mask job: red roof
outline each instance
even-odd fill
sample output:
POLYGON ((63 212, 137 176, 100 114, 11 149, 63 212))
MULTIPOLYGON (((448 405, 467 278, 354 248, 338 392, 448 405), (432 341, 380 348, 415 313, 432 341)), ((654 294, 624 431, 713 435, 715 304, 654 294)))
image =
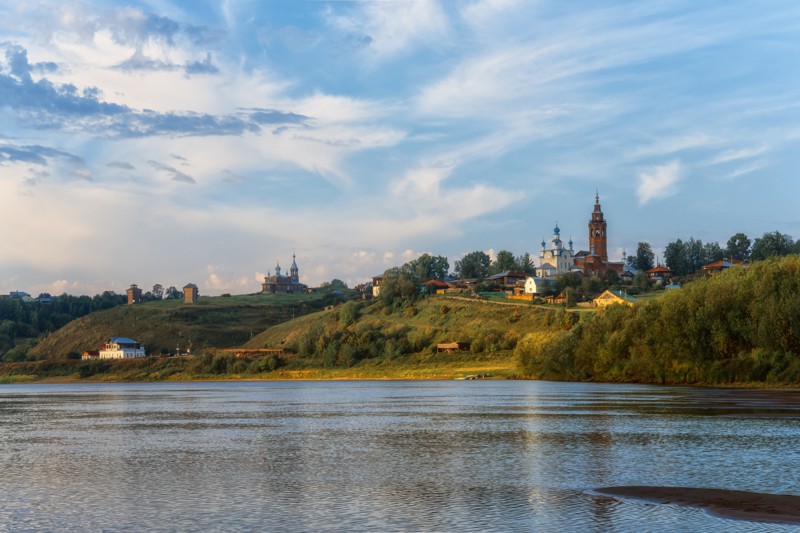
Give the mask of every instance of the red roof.
POLYGON ((425 282, 421 285, 426 286, 433 286, 443 288, 449 288, 449 286, 447 283, 437 280, 430 280, 425 282))
POLYGON ((722 269, 744 264, 748 263, 745 261, 733 259, 721 259, 723 260, 716 261, 703 266, 702 268, 706 270, 717 269, 722 269))
POLYGON ((658 266, 646 271, 647 274, 660 273, 672 273, 672 270, 666 267, 660 266, 658 266))

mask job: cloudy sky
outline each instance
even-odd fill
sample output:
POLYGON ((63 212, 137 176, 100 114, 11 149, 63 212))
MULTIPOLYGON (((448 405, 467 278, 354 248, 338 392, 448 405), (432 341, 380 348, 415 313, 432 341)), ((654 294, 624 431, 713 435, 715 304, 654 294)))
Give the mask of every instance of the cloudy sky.
POLYGON ((287 268, 296 252, 302 280, 312 286, 336 277, 354 285, 425 252, 449 257, 450 264, 473 250, 538 253, 541 237, 550 238, 555 221, 580 250, 587 247, 587 225, 597 189, 609 224, 609 251, 613 260, 647 240, 657 252, 676 237, 725 242, 739 230, 753 238, 776 229, 800 239, 800 2, 788 1, 585 1, 538 0, 256 1, 0 1, 0 292, 94 294, 108 289, 122 292, 133 282, 143 287, 197 284, 203 294, 256 292, 261 278, 278 263, 287 268))

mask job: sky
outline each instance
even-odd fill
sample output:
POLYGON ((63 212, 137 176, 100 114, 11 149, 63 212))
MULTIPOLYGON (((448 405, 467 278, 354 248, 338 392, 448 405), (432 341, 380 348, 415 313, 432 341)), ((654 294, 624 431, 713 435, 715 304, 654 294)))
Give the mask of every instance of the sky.
POLYGON ((800 1, 419 0, 373 1, 236 0, 214 1, 0 1, 0 292, 96 294, 109 289, 121 293, 133 282, 144 288, 197 283, 201 295, 254 293, 278 262, 286 271, 295 253, 302 281, 312 286, 337 278, 353 286, 426 253, 448 257, 451 267, 467 252, 508 250, 537 257, 542 239, 550 240, 555 223, 579 250, 588 248, 588 224, 597 191, 608 225, 610 260, 647 241, 659 256, 666 244, 679 238, 725 243, 737 231, 754 238, 777 230, 800 239, 800 1))

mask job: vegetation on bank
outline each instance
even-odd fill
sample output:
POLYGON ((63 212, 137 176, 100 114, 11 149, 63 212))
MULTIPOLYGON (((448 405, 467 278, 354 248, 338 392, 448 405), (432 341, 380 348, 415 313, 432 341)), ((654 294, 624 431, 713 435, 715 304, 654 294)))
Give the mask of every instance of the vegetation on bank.
POLYGON ((673 384, 686 383, 722 384, 752 382, 774 384, 797 383, 800 379, 800 256, 795 255, 758 262, 747 268, 733 268, 712 277, 698 280, 655 300, 632 307, 612 306, 605 311, 585 318, 568 331, 556 335, 528 334, 518 344, 514 351, 523 374, 542 379, 581 381, 588 380, 673 384))
POLYGON ((25 359, 27 350, 40 338, 61 328, 76 319, 101 310, 106 310, 126 303, 126 296, 107 291, 94 297, 84 296, 73 296, 65 294, 54 298, 44 293, 34 301, 26 301, 17 297, 0 297, 0 361, 17 361, 25 359))
MULTIPOLYGON (((199 379, 428 379, 461 377, 471 375, 498 378, 518 376, 513 350, 518 340, 531 331, 560 331, 577 321, 577 317, 563 308, 540 309, 529 305, 512 306, 434 296, 424 298, 396 299, 389 303, 381 299, 368 302, 358 300, 304 315, 268 327, 262 322, 271 315, 265 299, 261 307, 249 302, 260 317, 263 332, 246 342, 224 344, 217 347, 283 348, 286 353, 237 357, 231 352, 209 347, 193 350, 190 357, 152 357, 136 360, 70 360, 63 357, 46 360, 0 364, 0 383, 52 379, 110 381, 192 380, 199 379), (452 353, 437 353, 436 344, 453 341, 467 343, 469 350, 452 353)), ((156 305, 125 306, 114 313, 98 313, 90 324, 76 324, 69 337, 62 331, 53 337, 76 344, 85 335, 96 336, 95 329, 133 323, 131 312, 138 313, 136 323, 159 329, 176 328, 191 332, 191 324, 179 316, 163 314, 182 309, 202 310, 204 306, 165 305, 161 302, 156 305)), ((220 298, 207 303, 206 311, 217 317, 215 305, 226 307, 220 298)), ((236 324, 229 318, 213 327, 221 330, 236 329, 236 324)), ((48 338, 37 347, 48 353, 43 347, 62 342, 48 338)), ((273 313, 288 313, 275 300, 273 313)), ((237 310, 236 321, 243 322, 246 316, 237 310)), ((197 321, 197 327, 209 326, 207 321, 197 321)))
POLYGON ((110 337, 124 336, 135 339, 143 344, 150 355, 176 354, 189 352, 199 354, 209 353, 216 349, 240 345, 270 326, 321 309, 337 301, 338 297, 331 293, 295 295, 248 295, 228 297, 201 297, 196 304, 186 304, 177 299, 152 301, 134 305, 123 305, 82 317, 40 340, 24 354, 26 360, 79 358, 85 350, 95 350, 110 337))

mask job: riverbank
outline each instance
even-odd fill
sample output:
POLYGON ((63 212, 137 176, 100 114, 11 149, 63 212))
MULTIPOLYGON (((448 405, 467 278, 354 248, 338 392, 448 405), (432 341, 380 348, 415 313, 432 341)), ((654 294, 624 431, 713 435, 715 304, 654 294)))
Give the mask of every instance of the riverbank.
POLYGON ((263 358, 239 359, 232 356, 216 357, 197 356, 176 358, 149 358, 130 360, 60 361, 44 361, 0 364, 0 384, 27 383, 118 382, 185 381, 251 381, 312 380, 425 380, 456 379, 479 375, 483 379, 508 379, 518 377, 515 361, 510 351, 489 354, 473 354, 469 352, 450 354, 433 354, 402 357, 394 359, 380 358, 364 360, 351 367, 324 367, 302 360, 277 361, 273 369, 268 368, 269 361, 263 358))

